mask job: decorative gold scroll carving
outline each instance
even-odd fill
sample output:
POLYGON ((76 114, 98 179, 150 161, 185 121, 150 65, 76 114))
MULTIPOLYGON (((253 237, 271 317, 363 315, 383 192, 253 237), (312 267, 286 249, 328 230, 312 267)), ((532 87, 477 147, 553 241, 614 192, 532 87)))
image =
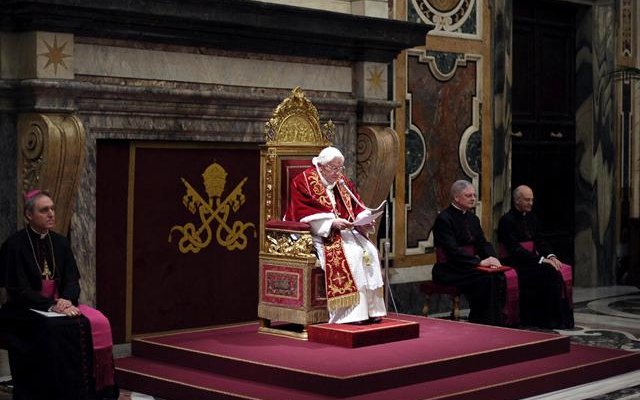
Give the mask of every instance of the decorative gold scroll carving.
POLYGON ((329 146, 333 139, 335 134, 335 127, 333 122, 329 121, 320 129, 318 113, 316 108, 305 96, 304 92, 298 86, 292 90, 291 95, 285 99, 278 105, 269 121, 265 125, 265 138, 267 146, 282 145, 321 146, 329 146))
POLYGON ((280 255, 292 257, 309 258, 315 258, 316 256, 313 250, 312 238, 310 233, 292 234, 291 232, 274 230, 267 230, 267 253, 274 255, 280 255))
POLYGON ((379 204, 387 198, 397 170, 399 155, 399 143, 397 133, 391 127, 373 126, 363 126, 358 129, 357 148, 357 159, 358 191, 364 203, 374 206, 379 204))
POLYGON ((277 184, 275 177, 275 173, 277 157, 277 152, 275 148, 269 148, 266 155, 264 158, 263 175, 264 173, 264 209, 265 213, 264 222, 274 218, 274 213, 279 204, 275 201, 274 190, 277 184))
POLYGON ((51 192, 56 208, 56 231, 64 235, 68 233, 79 183, 85 159, 85 130, 80 120, 76 115, 60 114, 21 114, 18 120, 18 198, 18 220, 22 221, 23 193, 34 188, 45 189, 51 192))

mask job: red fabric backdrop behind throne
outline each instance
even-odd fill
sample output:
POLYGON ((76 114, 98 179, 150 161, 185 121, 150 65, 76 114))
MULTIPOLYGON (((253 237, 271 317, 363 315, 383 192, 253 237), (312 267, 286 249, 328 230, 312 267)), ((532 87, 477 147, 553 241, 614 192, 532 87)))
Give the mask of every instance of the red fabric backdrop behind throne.
POLYGON ((97 153, 111 156, 109 160, 98 159, 119 166, 120 173, 115 176, 98 172, 97 209, 97 230, 98 302, 100 306, 109 310, 119 322, 117 341, 139 334, 255 320, 258 281, 259 171, 259 151, 254 148, 215 148, 207 144, 189 146, 172 143, 147 145, 131 143, 128 151, 104 148, 97 153), (122 180, 133 183, 127 186, 127 197, 108 189, 123 188, 122 180), (113 291, 113 287, 121 287, 124 282, 126 290, 113 291), (125 176, 123 164, 129 166, 125 176))

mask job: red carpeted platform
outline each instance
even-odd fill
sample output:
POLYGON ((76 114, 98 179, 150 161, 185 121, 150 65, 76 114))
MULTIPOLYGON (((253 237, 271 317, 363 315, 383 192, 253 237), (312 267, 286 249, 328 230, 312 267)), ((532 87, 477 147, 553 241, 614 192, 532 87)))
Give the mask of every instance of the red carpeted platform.
POLYGON ((414 321, 410 321, 394 318, 384 318, 380 321, 375 323, 368 323, 360 325, 354 324, 341 324, 327 323, 312 325, 308 327, 308 341, 351 348, 367 346, 417 338, 419 335, 419 324, 414 321))
POLYGON ((568 338, 555 335, 404 315, 392 315, 396 319, 419 323, 420 334, 418 338, 357 348, 346 348, 257 333, 257 323, 136 339, 132 344, 132 357, 116 360, 118 382, 124 388, 172 400, 236 398, 274 399, 327 399, 338 398, 361 399, 518 399, 601 379, 640 368, 640 354, 616 350, 570 345, 568 338))

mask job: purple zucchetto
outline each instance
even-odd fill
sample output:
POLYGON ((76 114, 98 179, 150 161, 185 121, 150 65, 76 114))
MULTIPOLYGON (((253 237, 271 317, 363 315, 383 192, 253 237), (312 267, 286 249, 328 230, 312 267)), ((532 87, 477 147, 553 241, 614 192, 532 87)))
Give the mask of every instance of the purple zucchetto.
POLYGON ((30 201, 40 194, 41 192, 42 194, 42 190, 38 189, 32 189, 24 194, 24 202, 26 203, 30 201))

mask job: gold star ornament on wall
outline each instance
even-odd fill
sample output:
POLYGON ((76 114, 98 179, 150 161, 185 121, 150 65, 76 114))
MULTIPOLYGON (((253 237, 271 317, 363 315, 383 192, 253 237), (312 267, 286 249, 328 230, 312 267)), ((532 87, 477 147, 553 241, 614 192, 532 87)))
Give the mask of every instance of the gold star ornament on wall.
POLYGON ((47 61, 43 68, 46 69, 53 64, 54 72, 57 76, 58 70, 58 65, 60 65, 66 69, 69 67, 65 64, 65 58, 71 57, 71 55, 64 52, 65 48, 68 43, 67 41, 63 42, 59 47, 57 41, 57 36, 54 36, 53 45, 49 44, 46 40, 42 39, 44 43, 48 50, 47 52, 41 53, 39 55, 47 58, 47 61))
POLYGON ((386 84, 386 80, 384 76, 385 70, 384 68, 370 67, 367 71, 368 76, 366 79, 369 84, 371 88, 377 92, 382 92, 384 89, 383 85, 386 84))

